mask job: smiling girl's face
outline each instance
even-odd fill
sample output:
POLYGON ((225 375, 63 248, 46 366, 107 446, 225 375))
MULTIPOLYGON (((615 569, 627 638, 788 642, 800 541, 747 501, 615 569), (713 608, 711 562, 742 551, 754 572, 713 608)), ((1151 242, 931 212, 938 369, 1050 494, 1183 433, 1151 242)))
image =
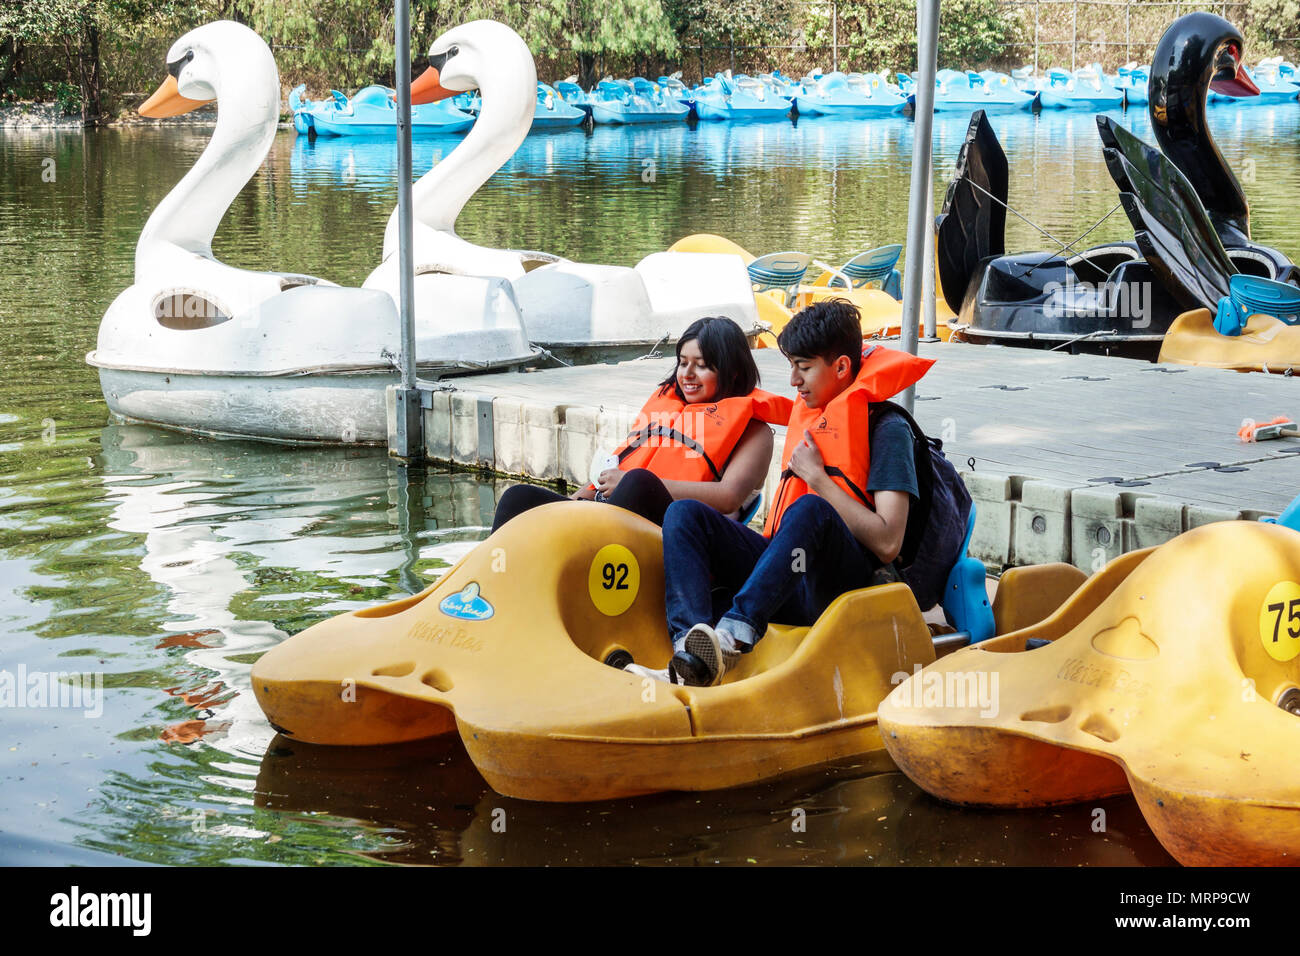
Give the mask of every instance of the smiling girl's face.
POLYGON ((718 389, 718 378, 717 371, 707 365, 700 350, 698 340, 692 339, 681 345, 678 355, 677 382, 687 403, 711 402, 716 396, 718 389))

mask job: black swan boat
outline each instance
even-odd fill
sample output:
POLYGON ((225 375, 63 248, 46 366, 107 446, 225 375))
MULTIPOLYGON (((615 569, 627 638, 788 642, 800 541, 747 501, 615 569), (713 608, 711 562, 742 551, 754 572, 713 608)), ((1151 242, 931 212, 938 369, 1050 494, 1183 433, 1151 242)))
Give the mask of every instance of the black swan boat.
POLYGON ((1243 66, 1241 33, 1222 17, 1197 12, 1176 19, 1162 36, 1153 59, 1149 88, 1149 112, 1162 154, 1107 117, 1097 116, 1107 168, 1121 192, 1120 200, 1136 232, 1134 241, 1109 243, 1066 255, 1046 251, 1005 255, 1004 238, 1008 177, 1007 159, 982 110, 973 115, 936 228, 937 270, 944 297, 959 313, 953 324, 969 341, 1114 353, 1154 360, 1167 330, 1178 315, 1191 308, 1214 308, 1235 272, 1288 282, 1296 269, 1285 254, 1250 241, 1248 204, 1240 185, 1215 144, 1206 124, 1205 104, 1209 88, 1236 96, 1258 93, 1243 66))

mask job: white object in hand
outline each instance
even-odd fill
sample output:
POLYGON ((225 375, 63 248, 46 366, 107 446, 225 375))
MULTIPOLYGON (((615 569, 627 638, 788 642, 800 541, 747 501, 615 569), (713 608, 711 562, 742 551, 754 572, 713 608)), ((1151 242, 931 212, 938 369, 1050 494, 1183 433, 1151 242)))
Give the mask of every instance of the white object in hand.
POLYGON ((619 460, 616 455, 598 450, 593 457, 590 468, 590 480, 593 485, 599 485, 599 475, 604 471, 611 468, 618 468, 619 460))

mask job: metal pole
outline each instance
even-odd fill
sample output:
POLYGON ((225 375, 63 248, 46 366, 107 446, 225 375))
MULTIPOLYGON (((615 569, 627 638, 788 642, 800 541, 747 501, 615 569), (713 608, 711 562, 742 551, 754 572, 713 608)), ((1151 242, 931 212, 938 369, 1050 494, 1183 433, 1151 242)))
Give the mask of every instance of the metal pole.
POLYGON ((838 61, 837 16, 837 0, 832 0, 832 61, 833 72, 838 71, 838 61))
POLYGON ((396 390, 396 421, 390 437, 390 454, 405 459, 416 457, 422 450, 422 416, 416 382, 415 332, 414 323, 412 223, 411 69, 409 14, 409 0, 395 0, 395 35, 398 178, 398 247, 400 284, 399 309, 401 328, 401 384, 396 390))
POLYGON ((933 189, 933 166, 932 162, 927 165, 925 252, 923 280, 923 302, 924 332, 926 341, 937 341, 937 333, 935 267, 933 189))
POLYGON ((1076 61, 1077 51, 1077 41, 1078 37, 1077 24, 1078 2, 1075 0, 1072 6, 1072 32, 1071 55, 1071 71, 1073 72, 1077 67, 1076 61))
MULTIPOLYGON (((917 0, 918 41, 917 48, 918 72, 914 113, 914 129, 905 272, 901 343, 903 350, 917 354, 922 289, 927 245, 925 233, 933 230, 932 215, 933 205, 930 187, 932 119, 936 77, 937 37, 940 9, 939 0, 917 0)), ((910 387, 901 394, 901 403, 910 413, 914 408, 915 388, 910 387)))
POLYGON ((1131 61, 1131 0, 1126 5, 1126 36, 1125 45, 1126 47, 1125 60, 1126 64, 1131 61))
POLYGON ((1038 0, 1035 0, 1035 15, 1034 38, 1034 72, 1037 73, 1039 69, 1039 35, 1040 13, 1040 5, 1038 0))

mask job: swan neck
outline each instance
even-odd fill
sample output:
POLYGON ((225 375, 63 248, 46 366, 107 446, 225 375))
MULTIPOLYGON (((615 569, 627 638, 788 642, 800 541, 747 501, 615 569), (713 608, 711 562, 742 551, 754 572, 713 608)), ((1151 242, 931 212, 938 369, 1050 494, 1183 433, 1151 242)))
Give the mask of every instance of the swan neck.
POLYGON ((275 135, 275 118, 255 116, 219 107, 217 121, 208 145, 193 166, 155 209, 140 236, 137 246, 137 272, 142 249, 151 242, 166 242, 198 255, 211 258, 215 232, 231 203, 262 163, 275 135))
POLYGON ((1249 237, 1249 206, 1241 186, 1219 149, 1208 128, 1206 106, 1213 69, 1213 53, 1218 41, 1196 36, 1183 38, 1166 36, 1157 47, 1150 82, 1149 113, 1158 146, 1187 178, 1225 243, 1240 244, 1240 237, 1249 237))
POLYGON ((464 207, 481 186, 515 154, 527 135, 533 116, 535 80, 526 101, 520 106, 521 96, 502 97, 499 91, 482 92, 479 116, 464 140, 443 160, 416 182, 412 194, 414 217, 420 222, 438 231, 454 233, 456 220, 464 207))

